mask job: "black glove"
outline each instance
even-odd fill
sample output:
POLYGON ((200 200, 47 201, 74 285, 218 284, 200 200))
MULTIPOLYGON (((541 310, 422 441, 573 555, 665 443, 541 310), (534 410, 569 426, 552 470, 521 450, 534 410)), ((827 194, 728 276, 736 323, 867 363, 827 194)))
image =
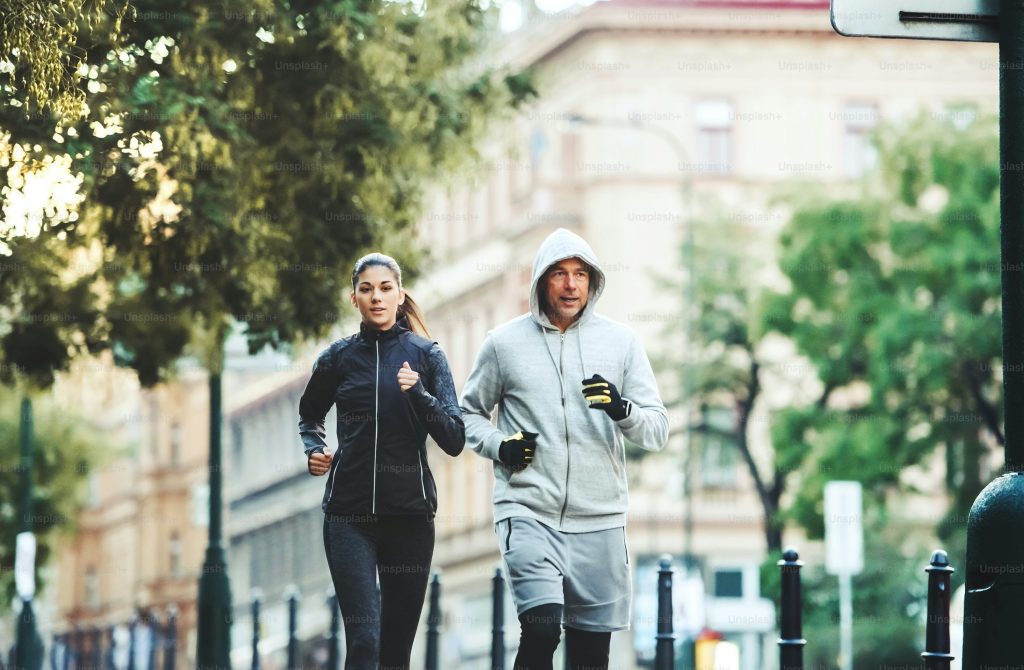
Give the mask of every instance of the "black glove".
POLYGON ((583 394, 589 404, 589 408, 604 410, 614 421, 619 421, 629 416, 632 408, 632 402, 622 398, 615 385, 595 373, 591 378, 583 380, 583 394))
POLYGON ((518 431, 517 433, 504 439, 499 446, 499 460, 517 472, 522 470, 533 461, 538 433, 526 431, 518 431))

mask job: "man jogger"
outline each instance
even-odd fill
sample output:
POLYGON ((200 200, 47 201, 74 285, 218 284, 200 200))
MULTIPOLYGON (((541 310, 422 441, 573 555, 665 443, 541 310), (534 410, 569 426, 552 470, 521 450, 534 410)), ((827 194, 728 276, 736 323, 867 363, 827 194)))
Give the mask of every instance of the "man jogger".
POLYGON ((605 285, 605 276, 589 243, 568 230, 558 229, 543 242, 534 261, 530 294, 531 311, 489 332, 465 385, 461 401, 468 446, 494 463, 494 523, 521 626, 521 641, 515 664, 516 670, 550 670, 564 622, 567 652, 570 668, 607 669, 611 631, 629 628, 632 587, 625 533, 627 501, 624 438, 648 450, 660 450, 667 440, 668 422, 649 360, 635 335, 625 326, 593 312, 605 285), (497 407, 497 427, 491 424, 491 412, 497 407))

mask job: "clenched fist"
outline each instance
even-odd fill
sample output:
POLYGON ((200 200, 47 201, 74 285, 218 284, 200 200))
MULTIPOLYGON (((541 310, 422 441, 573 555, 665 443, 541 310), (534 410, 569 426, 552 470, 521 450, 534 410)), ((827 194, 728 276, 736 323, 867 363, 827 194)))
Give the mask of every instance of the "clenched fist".
POLYGON ((315 476, 321 476, 327 473, 330 469, 332 461, 332 455, 321 452, 314 452, 309 455, 307 466, 309 473, 315 476))
POLYGON ((404 362, 402 367, 398 372, 397 377, 400 388, 403 392, 407 391, 414 386, 419 380, 419 375, 417 371, 412 370, 408 362, 404 362))

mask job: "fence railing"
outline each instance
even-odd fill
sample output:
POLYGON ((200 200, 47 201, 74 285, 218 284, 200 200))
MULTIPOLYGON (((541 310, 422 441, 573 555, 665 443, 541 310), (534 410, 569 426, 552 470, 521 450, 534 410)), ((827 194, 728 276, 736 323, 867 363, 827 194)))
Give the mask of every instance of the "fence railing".
POLYGON ((177 611, 174 607, 167 609, 163 623, 158 612, 151 612, 133 619, 125 625, 94 626, 74 628, 54 636, 48 656, 50 670, 116 670, 121 667, 130 670, 174 670, 178 643, 177 626, 177 611))
MULTIPOLYGON (((49 652, 49 670, 174 670, 178 636, 176 610, 170 608, 162 622, 157 612, 134 619, 125 626, 77 628, 55 636, 49 652)), ((950 653, 950 594, 952 568, 944 551, 933 552, 928 566, 927 615, 923 659, 928 670, 949 670, 953 657, 950 653)), ((802 635, 801 561, 795 548, 787 548, 778 564, 780 571, 780 613, 778 646, 780 670, 804 670, 803 654, 808 642, 802 635)), ((665 555, 660 558, 657 576, 657 609, 654 670, 672 670, 676 665, 676 637, 673 628, 673 573, 671 556, 665 555)), ((496 568, 492 581, 491 670, 505 670, 505 582, 501 568, 496 568)), ((425 656, 425 670, 439 670, 442 577, 435 572, 429 586, 425 656)), ((326 602, 330 617, 327 641, 326 670, 340 670, 341 613, 334 592, 328 591, 326 602)), ((286 596, 288 617, 287 670, 299 670, 298 651, 298 591, 292 587, 286 596)), ((257 590, 251 596, 252 644, 251 670, 260 670, 260 645, 262 596, 257 590)))

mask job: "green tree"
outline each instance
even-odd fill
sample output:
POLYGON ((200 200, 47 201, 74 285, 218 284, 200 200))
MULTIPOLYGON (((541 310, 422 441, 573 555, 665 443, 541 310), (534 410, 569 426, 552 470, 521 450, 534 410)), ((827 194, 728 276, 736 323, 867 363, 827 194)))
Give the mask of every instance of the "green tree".
POLYGON ((1003 442, 1000 395, 1001 367, 999 224, 999 168, 996 118, 959 112, 946 119, 926 114, 882 130, 878 136, 879 169, 865 181, 863 195, 857 200, 812 198, 800 203, 781 239, 781 267, 792 286, 774 297, 765 317, 767 326, 787 336, 810 361, 823 385, 842 397, 826 406, 782 411, 773 425, 772 439, 776 452, 799 454, 804 464, 790 513, 814 537, 823 533, 820 499, 825 481, 839 477, 860 480, 866 488, 865 501, 885 501, 888 495, 909 488, 899 477, 908 466, 923 464, 937 450, 945 456, 949 509, 937 528, 952 556, 961 555, 967 512, 989 476, 982 468, 995 446, 1003 442))
POLYGON ((0 0, 0 62, 8 64, 0 68, 4 93, 23 107, 27 115, 49 110, 59 118, 72 119, 79 117, 84 111, 85 93, 80 86, 79 68, 83 62, 85 51, 77 45, 82 27, 88 32, 97 24, 107 24, 106 11, 113 17, 112 31, 116 36, 121 21, 130 10, 128 3, 120 0, 0 0))
MULTIPOLYGON (((33 474, 33 504, 32 521, 37 544, 36 576, 37 592, 45 588, 45 575, 40 570, 49 560, 58 536, 73 531, 76 513, 84 501, 84 482, 86 473, 101 467, 118 453, 119 448, 111 449, 110 443, 84 425, 84 419, 49 399, 42 397, 35 399, 35 450, 33 474)), ((22 494, 20 479, 20 443, 19 418, 21 395, 12 389, 0 387, 0 464, 0 515, 0 605, 8 607, 16 596, 14 581, 15 539, 22 528, 17 506, 22 494)))
MULTIPOLYGON (((220 345, 232 321, 243 323, 253 349, 321 335, 332 325, 354 255, 372 245, 384 245, 401 260, 416 261, 411 229, 425 185, 465 164, 487 121, 534 95, 528 75, 476 67, 488 36, 488 15, 475 0, 455 0, 419 9, 410 4, 386 2, 158 2, 134 2, 135 20, 124 24, 118 43, 94 43, 88 51, 89 117, 72 127, 54 130, 38 120, 21 123, 8 106, 5 125, 24 154, 64 151, 83 178, 81 210, 62 220, 44 216, 37 226, 80 253, 76 281, 91 286, 103 309, 78 315, 75 336, 53 327, 48 340, 90 342, 92 333, 111 345, 118 362, 135 367, 144 383, 155 383, 190 341, 211 370, 219 369, 220 345)), ((7 236, 11 266, 29 268, 30 243, 15 233, 7 236)), ((0 295, 15 312, 28 288, 0 295)), ((14 347, 4 346, 11 366, 28 366, 14 347)))
MULTIPOLYGON (((762 511, 766 551, 781 553, 784 522, 781 503, 789 475, 800 465, 789 452, 761 448, 764 435, 764 409, 766 379, 775 391, 786 378, 772 372, 779 361, 762 321, 773 260, 762 253, 771 244, 770 235, 751 218, 735 213, 716 200, 706 199, 699 204, 700 215, 693 220, 692 250, 684 245, 682 263, 692 274, 693 284, 673 287, 684 296, 684 309, 681 320, 691 343, 684 356, 666 364, 677 366, 684 393, 668 402, 674 406, 689 402, 687 422, 692 442, 690 458, 700 459, 700 470, 743 467, 751 477, 762 511)), ((695 479, 698 463, 688 465, 688 479, 695 479)), ((696 490, 695 480, 686 484, 696 490)))

